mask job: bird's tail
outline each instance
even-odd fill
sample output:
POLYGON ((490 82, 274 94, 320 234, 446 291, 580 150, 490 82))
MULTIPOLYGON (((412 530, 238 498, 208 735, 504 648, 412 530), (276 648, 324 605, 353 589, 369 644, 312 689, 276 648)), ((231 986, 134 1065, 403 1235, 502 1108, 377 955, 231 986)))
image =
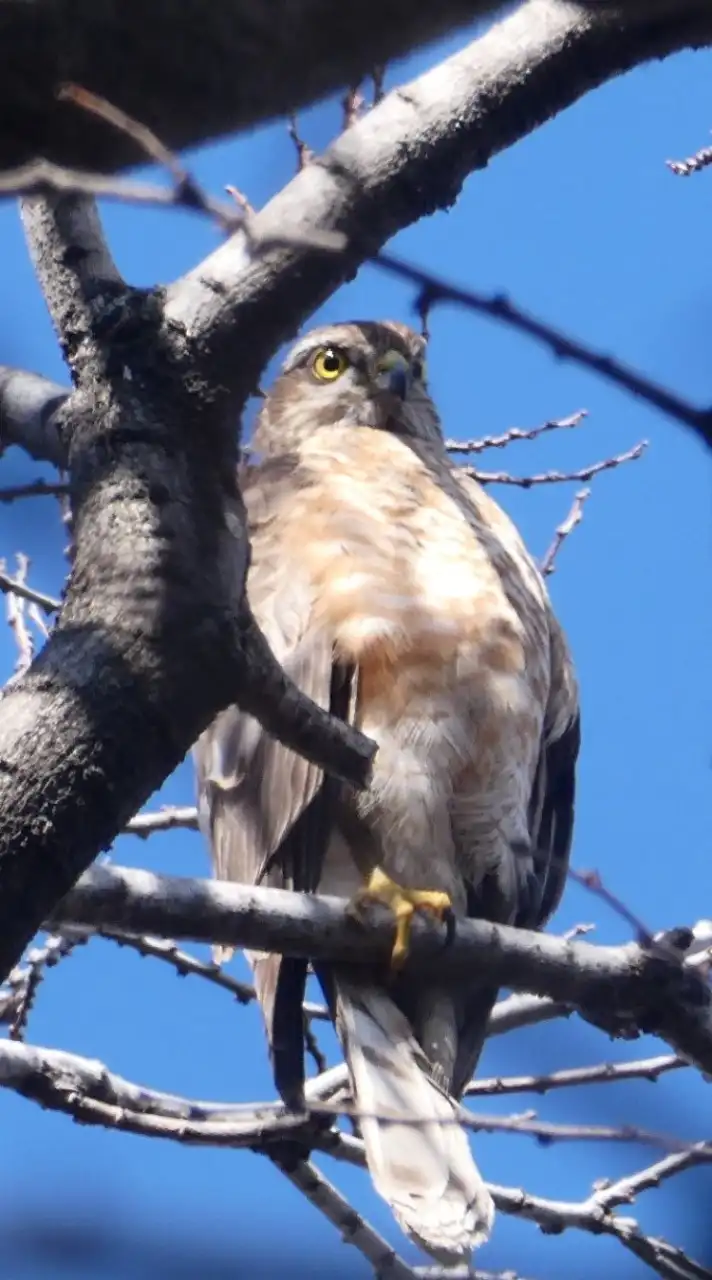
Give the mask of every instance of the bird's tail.
POLYGON ((446 1265, 464 1261, 490 1234, 494 1213, 493 1202, 472 1157, 467 1135, 457 1120, 459 1106, 430 1079, 428 1063, 406 1019, 384 990, 356 983, 339 975, 336 981, 337 1026, 350 1072, 354 1097, 369 1169, 375 1188, 388 1203, 401 1228, 434 1258, 446 1265), (397 1117, 387 1124, 376 1116, 397 1117))

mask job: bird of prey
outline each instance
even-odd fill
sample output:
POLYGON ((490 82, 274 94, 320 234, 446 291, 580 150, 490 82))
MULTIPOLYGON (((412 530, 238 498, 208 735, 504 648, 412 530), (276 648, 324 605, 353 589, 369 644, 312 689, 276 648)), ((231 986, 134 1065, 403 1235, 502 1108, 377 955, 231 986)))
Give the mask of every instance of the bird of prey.
MULTIPOLYGON (((253 551, 247 587, 251 608, 282 665, 309 697, 355 724, 378 745, 371 787, 357 794, 280 745, 235 706, 220 714, 195 747, 200 818, 217 878, 349 897, 385 901, 396 915, 395 945, 391 969, 322 965, 316 967, 344 1051, 370 1175, 403 1229, 431 1255, 446 1264, 464 1261, 490 1233, 494 1208, 458 1119, 459 1099, 480 1054, 496 989, 480 969, 453 983, 403 967, 413 910, 481 918, 530 928, 542 927, 560 900, 571 844, 579 721, 577 689, 569 652, 540 574, 511 521, 483 489, 450 461, 426 382, 423 337, 395 322, 354 322, 314 330, 295 345, 262 408, 252 444, 260 459, 241 476, 253 551)), ((303 1003, 306 963, 254 952, 249 957, 264 1015, 277 1087, 288 1104, 299 1107, 304 1085, 303 1003)))

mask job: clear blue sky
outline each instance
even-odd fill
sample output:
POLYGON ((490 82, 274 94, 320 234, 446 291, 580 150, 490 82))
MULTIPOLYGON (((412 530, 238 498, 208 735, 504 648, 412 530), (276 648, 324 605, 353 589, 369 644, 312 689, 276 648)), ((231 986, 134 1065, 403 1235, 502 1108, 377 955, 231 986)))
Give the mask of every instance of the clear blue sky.
MULTIPOLYGON (((680 427, 572 365, 562 364, 505 328, 460 311, 442 309, 433 318, 429 374, 448 434, 462 438, 532 425, 587 408, 586 426, 485 456, 481 466, 518 472, 581 466, 650 438, 645 458, 597 480, 581 526, 563 549, 551 590, 572 643, 582 687, 584 734, 574 855, 577 868, 597 867, 607 883, 654 929, 712 915, 709 862, 711 733, 710 456, 680 427)), ((521 305, 648 373, 700 404, 712 400, 710 358, 712 172, 678 180, 663 164, 706 143, 710 122, 710 55, 702 52, 643 68, 594 93, 471 178, 456 208, 402 234, 394 251, 465 286, 508 293, 521 305)), ((203 1151, 83 1127, 0 1091, 0 1224, 36 1203, 66 1217, 100 1215, 126 1233, 168 1233, 179 1260, 191 1246, 235 1255, 234 1276, 259 1247, 324 1260, 325 1269, 367 1278, 370 1269, 262 1158, 246 1153, 203 1151)), ((244 1101, 272 1096, 258 1015, 194 979, 180 980, 165 966, 97 941, 48 976, 31 1017, 30 1040, 96 1057, 131 1080, 194 1097, 244 1101)), ((535 1106, 544 1118, 649 1125, 695 1139, 708 1136, 709 1092, 689 1073, 659 1081, 492 1103, 504 1113, 535 1106)), ((482 1136, 476 1145, 489 1180, 563 1198, 584 1197, 594 1179, 636 1169, 648 1159, 643 1148, 578 1144, 540 1148, 527 1138, 482 1136)), ((218 241, 215 228, 190 215, 110 206, 104 221, 120 267, 133 284, 168 282, 202 258, 218 241)), ((480 1254, 482 1267, 511 1268, 538 1280, 590 1280, 604 1273, 631 1280, 648 1272, 607 1240, 570 1233, 557 1239, 500 1215, 492 1243, 480 1254)), ((65 372, 27 259, 16 211, 9 203, 1 207, 2 359, 64 381, 65 372)), ((576 1020, 492 1042, 482 1062, 482 1072, 519 1073, 663 1051, 652 1043, 614 1044, 576 1020)), ((291 176, 295 156, 282 124, 197 152, 190 163, 209 191, 235 182, 258 207, 291 176)), ((34 586, 57 592, 63 570, 61 533, 53 503, 46 499, 0 509, 0 552, 29 552, 34 586)), ((650 1193, 631 1210, 646 1227, 711 1258, 712 1242, 703 1238, 712 1177, 708 1172, 680 1178, 669 1190, 650 1193)), ((322 310, 319 319, 411 316, 412 293, 368 266, 322 310)), ((198 836, 180 834, 116 842, 116 861, 181 874, 205 875, 208 864, 198 836)), ((573 496, 574 485, 557 485, 530 492, 497 490, 536 554, 542 554, 573 496)), ((325 1163, 324 1169, 407 1257, 416 1258, 361 1173, 325 1163)), ((601 943, 626 939, 626 925, 573 885, 553 927, 594 920, 601 943)), ((338 129, 338 109, 327 105, 302 116, 301 131, 312 147, 322 147, 338 129)), ((192 802, 192 767, 184 763, 156 799, 164 803, 192 802)), ((0 484, 18 483, 41 472, 14 449, 1 461, 0 484)), ((389 79, 405 79, 457 46, 454 41, 412 59, 389 79)), ((10 634, 1 628, 0 657, 8 675, 15 657, 10 634)), ((173 1263, 161 1275, 219 1274, 173 1263)), ((50 1278, 46 1263, 11 1275, 50 1278)), ((55 1275, 89 1275, 76 1263, 55 1275)))

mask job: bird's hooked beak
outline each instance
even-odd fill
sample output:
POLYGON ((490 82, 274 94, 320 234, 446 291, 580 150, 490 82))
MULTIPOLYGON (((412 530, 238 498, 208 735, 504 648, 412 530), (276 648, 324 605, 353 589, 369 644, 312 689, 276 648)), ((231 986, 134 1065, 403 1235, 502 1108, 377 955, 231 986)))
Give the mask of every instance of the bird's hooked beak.
POLYGON ((412 370, 406 357, 399 352, 391 350, 380 358, 377 364, 375 384, 378 391, 387 393, 403 401, 408 396, 413 380, 412 370))

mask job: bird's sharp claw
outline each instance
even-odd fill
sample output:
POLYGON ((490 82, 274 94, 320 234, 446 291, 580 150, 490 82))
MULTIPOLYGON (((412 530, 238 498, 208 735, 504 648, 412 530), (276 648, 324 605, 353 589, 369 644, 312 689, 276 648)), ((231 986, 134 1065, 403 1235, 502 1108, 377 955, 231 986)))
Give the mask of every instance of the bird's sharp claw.
POLYGON ((398 969, 404 963, 408 953, 413 915, 416 910, 426 910, 442 921, 451 915, 452 909, 451 899, 447 893, 437 890, 425 890, 405 888, 394 881, 380 868, 376 866, 365 885, 357 894, 353 904, 357 909, 361 904, 375 901, 387 906, 393 911, 396 923, 396 934, 391 959, 391 968, 398 969))

